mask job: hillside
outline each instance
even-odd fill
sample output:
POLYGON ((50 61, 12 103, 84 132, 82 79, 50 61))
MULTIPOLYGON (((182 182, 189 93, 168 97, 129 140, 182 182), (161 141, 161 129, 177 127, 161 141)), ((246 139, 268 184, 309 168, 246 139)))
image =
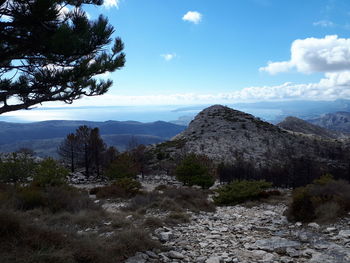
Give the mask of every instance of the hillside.
POLYGON ((325 114, 318 118, 308 120, 310 123, 323 127, 327 129, 341 132, 350 133, 350 112, 340 111, 342 112, 331 113, 325 114))
POLYGON ((127 147, 128 143, 132 137, 136 138, 139 143, 148 144, 158 143, 169 139, 184 130, 185 127, 178 125, 161 121, 149 123, 145 123, 130 121, 123 122, 115 121, 98 122, 84 121, 63 121, 49 121, 30 123, 18 123, 0 122, 0 152, 8 152, 15 151, 23 147, 31 148, 41 156, 55 156, 58 144, 65 138, 67 134, 74 132, 79 126, 84 125, 91 127, 98 127, 103 138, 108 145, 117 147, 118 149, 123 150, 127 147))
POLYGON ((191 152, 199 154, 205 154, 216 162, 221 162, 232 163, 238 160, 244 160, 252 163, 256 166, 266 166, 284 163, 292 157, 299 158, 304 156, 311 159, 315 158, 323 162, 336 162, 341 159, 344 153, 343 144, 334 140, 327 140, 319 138, 309 138, 310 136, 289 132, 279 127, 263 121, 251 115, 220 105, 215 105, 201 111, 190 124, 188 128, 168 142, 162 143, 155 148, 155 151, 160 153, 164 156, 174 156, 191 152))
POLYGON ((346 136, 345 135, 341 133, 336 131, 332 131, 322 127, 310 123, 304 120, 294 117, 289 116, 279 123, 276 125, 286 130, 305 134, 314 135, 318 136, 325 139, 332 139, 343 138, 346 136))

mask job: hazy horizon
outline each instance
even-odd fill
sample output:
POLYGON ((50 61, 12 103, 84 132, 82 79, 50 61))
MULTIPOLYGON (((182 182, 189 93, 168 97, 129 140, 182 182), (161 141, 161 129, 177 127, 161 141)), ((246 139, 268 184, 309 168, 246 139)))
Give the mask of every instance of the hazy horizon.
MULTIPOLYGON (((204 104, 202 105, 190 105, 136 106, 104 106, 60 107, 40 108, 29 110, 24 110, 11 112, 0 116, 0 121, 23 123, 52 120, 74 120, 97 121, 106 121, 110 120, 117 121, 137 121, 141 122, 170 121, 181 124, 189 121, 198 113, 205 108, 211 106, 211 104, 204 104)), ((350 110, 350 100, 318 101, 292 100, 290 101, 284 101, 245 103, 226 104, 225 106, 248 113, 267 121, 275 122, 289 115, 297 117, 306 118, 316 117, 322 114, 345 110, 350 110)))

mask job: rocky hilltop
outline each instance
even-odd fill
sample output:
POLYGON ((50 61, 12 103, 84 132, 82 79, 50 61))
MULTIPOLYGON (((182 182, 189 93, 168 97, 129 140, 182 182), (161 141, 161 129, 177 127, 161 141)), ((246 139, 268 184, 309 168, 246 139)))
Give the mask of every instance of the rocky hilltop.
POLYGON ((326 128, 332 130, 343 132, 350 133, 350 112, 335 112, 337 113, 332 113, 326 114, 320 117, 315 119, 309 120, 310 123, 326 128))
POLYGON ((302 133, 304 134, 315 135, 325 139, 333 139, 344 138, 346 137, 343 133, 335 131, 330 130, 313 124, 301 119, 295 117, 289 116, 279 123, 276 125, 286 130, 302 133))
POLYGON ((342 154, 343 148, 343 144, 335 140, 331 140, 315 137, 306 136, 302 134, 290 132, 264 121, 249 114, 220 105, 215 105, 202 110, 183 132, 176 136, 170 141, 156 146, 156 151, 164 156, 173 156, 177 154, 194 153, 207 155, 208 157, 217 162, 222 162, 231 163, 241 159, 252 162, 257 166, 262 166, 271 165, 284 162, 292 157, 297 157, 306 156, 309 158, 315 158, 325 162, 334 161, 329 159, 336 159, 342 154))

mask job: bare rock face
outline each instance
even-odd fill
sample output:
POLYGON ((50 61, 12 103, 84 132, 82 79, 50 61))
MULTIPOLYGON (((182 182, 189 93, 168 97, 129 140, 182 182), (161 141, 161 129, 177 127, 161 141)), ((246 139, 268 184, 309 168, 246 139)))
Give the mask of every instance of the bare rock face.
POLYGON ((304 134, 315 135, 325 139, 332 139, 343 138, 347 137, 343 133, 326 129, 317 125, 315 125, 304 120, 294 117, 289 117, 285 118, 285 120, 277 124, 277 126, 290 131, 302 133, 304 134))
POLYGON ((279 127, 263 121, 251 115, 220 105, 215 105, 201 111, 190 124, 187 129, 169 141, 157 146, 157 151, 167 155, 190 153, 202 154, 207 156, 216 162, 223 162, 230 163, 240 160, 249 161, 257 166, 282 163, 291 157, 307 156, 310 158, 328 158, 322 151, 335 151, 341 149, 341 143, 333 140, 324 140, 318 137, 316 138, 289 132, 279 127))

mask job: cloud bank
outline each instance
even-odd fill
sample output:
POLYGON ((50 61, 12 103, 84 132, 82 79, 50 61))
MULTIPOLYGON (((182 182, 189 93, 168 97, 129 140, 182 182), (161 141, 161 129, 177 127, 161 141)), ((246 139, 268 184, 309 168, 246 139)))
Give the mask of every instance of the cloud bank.
POLYGON ((324 38, 309 38, 296 40, 292 43, 291 50, 291 57, 289 61, 275 62, 269 62, 268 65, 259 69, 260 71, 267 72, 271 74, 276 74, 282 72, 286 72, 295 69, 299 72, 308 74, 316 72, 336 72, 350 70, 350 38, 340 38, 336 35, 331 35, 324 38))
MULTIPOLYGON (((183 105, 206 104, 218 104, 216 103, 226 104, 240 102, 272 101, 295 100, 325 100, 350 99, 350 71, 346 71, 339 73, 327 73, 318 83, 298 84, 289 82, 274 86, 256 86, 244 88, 241 90, 229 92, 200 94, 201 93, 183 93, 167 94, 149 95, 131 96, 106 94, 101 96, 91 97, 86 97, 80 100, 75 101, 72 105, 62 105, 66 107, 93 106, 119 106, 142 105, 183 105)), ((57 108, 57 104, 51 103, 42 105, 46 107, 52 106, 57 108)))
POLYGON ((202 14, 196 11, 189 11, 181 18, 185 21, 191 22, 195 24, 199 24, 201 22, 202 18, 202 14))

